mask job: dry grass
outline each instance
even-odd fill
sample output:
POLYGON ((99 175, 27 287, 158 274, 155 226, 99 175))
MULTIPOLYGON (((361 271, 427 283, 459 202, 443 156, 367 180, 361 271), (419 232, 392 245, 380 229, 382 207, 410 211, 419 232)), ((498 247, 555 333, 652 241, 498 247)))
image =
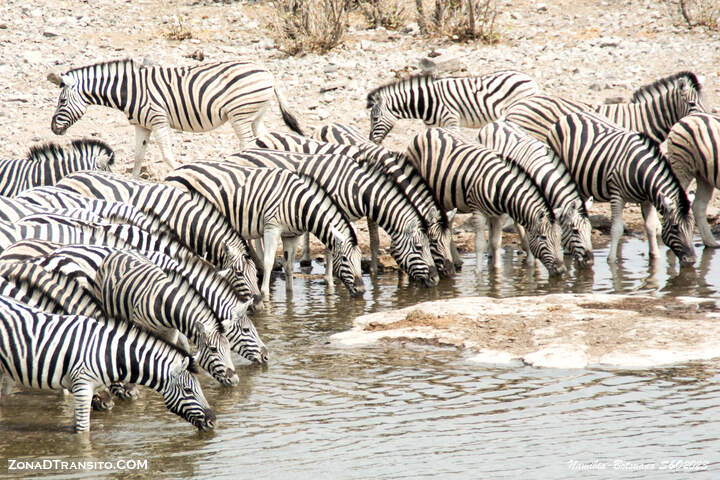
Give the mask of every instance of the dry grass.
POLYGON ((499 36, 494 24, 497 14, 497 7, 496 0, 436 0, 432 3, 425 0, 415 0, 419 23, 422 32, 432 36, 445 36, 455 41, 478 40, 491 44, 499 42, 499 36))
POLYGON ((720 31, 720 2, 717 0, 679 0, 682 16, 690 27, 702 26, 715 31, 720 31))
POLYGON ((403 2, 396 0, 360 0, 358 4, 359 9, 362 13, 369 27, 373 28, 382 27, 393 30, 403 27, 408 21, 411 16, 406 7, 402 5, 403 2))
POLYGON ((163 35, 167 39, 172 40, 176 40, 180 41, 189 39, 194 38, 190 28, 186 22, 186 19, 182 16, 174 16, 169 28, 163 35))
POLYGON ((351 0, 287 0, 279 2, 278 15, 275 31, 275 39, 281 51, 293 55, 310 52, 325 53, 340 44, 347 29, 347 18, 351 0))

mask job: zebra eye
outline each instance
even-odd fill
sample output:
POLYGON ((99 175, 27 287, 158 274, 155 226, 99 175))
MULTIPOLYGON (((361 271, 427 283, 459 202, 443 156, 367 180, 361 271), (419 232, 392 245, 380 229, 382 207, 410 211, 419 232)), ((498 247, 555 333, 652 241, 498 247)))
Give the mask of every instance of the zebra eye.
POLYGON ((209 351, 213 353, 214 353, 218 352, 218 348, 215 346, 208 346, 209 351))
POLYGON ((190 387, 184 387, 183 389, 183 393, 187 395, 193 395, 194 393, 193 389, 190 387))

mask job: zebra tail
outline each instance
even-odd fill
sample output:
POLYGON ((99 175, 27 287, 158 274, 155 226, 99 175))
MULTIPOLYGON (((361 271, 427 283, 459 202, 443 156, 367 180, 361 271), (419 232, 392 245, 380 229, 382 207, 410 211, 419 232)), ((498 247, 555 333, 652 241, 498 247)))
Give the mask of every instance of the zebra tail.
POLYGON ((283 120, 288 127, 293 131, 299 134, 299 135, 306 136, 297 118, 297 114, 294 114, 288 106, 287 104, 287 100, 279 89, 275 86, 274 91, 279 104, 283 120))

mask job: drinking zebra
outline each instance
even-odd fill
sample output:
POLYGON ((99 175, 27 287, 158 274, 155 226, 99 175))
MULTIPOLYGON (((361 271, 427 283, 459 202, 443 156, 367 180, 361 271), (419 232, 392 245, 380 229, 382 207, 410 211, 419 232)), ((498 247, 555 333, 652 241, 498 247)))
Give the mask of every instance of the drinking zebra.
POLYGON ((165 179, 166 183, 206 197, 220 211, 244 238, 250 239, 263 237, 264 242, 263 275, 261 291, 265 298, 269 297, 270 274, 278 244, 282 237, 286 274, 286 288, 292 290, 292 268, 300 234, 310 230, 332 253, 332 266, 326 264, 326 279, 332 289, 332 272, 340 279, 352 295, 365 292, 360 267, 361 254, 354 229, 347 218, 322 187, 307 176, 297 174, 284 169, 250 168, 227 162, 196 162, 178 168, 165 179))
POLYGON ((720 188, 720 116, 701 113, 694 113, 683 118, 674 125, 667 138, 667 158, 682 187, 686 189, 694 177, 696 181, 696 192, 692 205, 695 221, 705 246, 716 248, 720 247, 711 230, 707 218, 707 209, 710 202, 715 188, 720 188))
POLYGON ((567 168, 553 151, 544 143, 537 140, 512 123, 504 121, 496 121, 488 124, 479 131, 478 138, 481 143, 502 155, 505 160, 517 164, 528 174, 541 189, 557 214, 561 227, 563 245, 578 261, 581 266, 592 265, 593 255, 591 239, 591 226, 583 200, 567 168))
POLYGON ((242 147, 262 131, 262 120, 274 93, 278 101, 283 119, 292 130, 303 134, 296 119, 290 111, 282 94, 273 84, 273 78, 269 72, 251 63, 243 62, 217 62, 188 67, 170 67, 139 65, 130 59, 100 63, 72 69, 61 75, 50 74, 47 79, 61 87, 58 103, 51 122, 52 131, 59 136, 84 115, 88 105, 99 105, 121 110, 135 127, 136 140, 133 176, 138 177, 149 137, 154 131, 163 159, 173 168, 177 167, 172 150, 171 129, 193 132, 211 131, 229 120, 242 147))
POLYGON ((427 235, 427 224, 415 208, 396 185, 387 179, 379 169, 363 169, 352 158, 335 154, 308 154, 262 149, 247 149, 230 157, 234 162, 250 166, 276 168, 286 168, 312 178, 326 190, 351 221, 366 217, 380 225, 391 237, 391 254, 399 266, 413 279, 428 287, 437 285, 439 277, 430 253, 429 241, 427 235))
MULTIPOLYGON (((253 300, 244 302, 237 296, 229 283, 214 270, 201 261, 194 261, 187 264, 179 264, 168 256, 158 252, 138 252, 163 271, 183 275, 198 293, 202 296, 217 318, 223 320, 226 329, 225 335, 230 342, 230 349, 252 363, 265 363, 268 358, 268 351, 247 314, 253 300)), ((97 273, 105 259, 112 255, 117 255, 123 251, 113 247, 90 245, 75 245, 67 246, 39 240, 23 240, 13 245, 0 255, 0 266, 22 262, 31 262, 53 272, 59 272, 76 280, 83 287, 93 293, 100 288, 97 282, 97 273)))
POLYGON ((371 124, 369 139, 376 143, 380 144, 398 119, 421 119, 426 125, 453 128, 463 127, 478 128, 491 121, 498 119, 512 105, 523 98, 537 94, 539 90, 535 81, 525 74, 513 71, 502 71, 475 77, 457 77, 439 78, 429 75, 415 76, 376 88, 367 95, 367 106, 370 110, 371 124))
MULTIPOLYGON (((340 124, 334 123, 318 128, 312 136, 321 141, 338 145, 348 150, 348 154, 361 163, 366 162, 380 167, 390 179, 394 181, 415 206, 428 223, 428 233, 432 255, 439 273, 443 277, 453 276, 462 266, 462 260, 451 251, 452 235, 450 225, 455 213, 448 214, 441 208, 427 184, 404 154, 390 151, 371 142, 356 129, 340 124), (350 153, 349 147, 355 147, 358 153, 350 153)), ((369 224, 370 238, 377 237, 377 225, 369 224)))
POLYGON ((545 141, 548 131, 556 121, 565 115, 574 112, 586 111, 598 113, 621 127, 644 134, 659 144, 664 141, 673 125, 684 116, 694 112, 705 112, 702 100, 702 89, 700 81, 693 72, 684 71, 662 78, 635 90, 630 103, 603 105, 594 105, 553 96, 536 95, 519 101, 506 112, 504 119, 516 124, 541 141, 545 141))
POLYGON ((254 299, 254 308, 257 312, 264 307, 257 282, 257 268, 251 259, 247 243, 212 203, 202 196, 168 185, 130 179, 117 175, 101 175, 90 172, 85 172, 67 176, 56 187, 77 193, 84 196, 127 203, 144 213, 152 214, 163 221, 169 230, 173 231, 185 246, 201 257, 205 258, 219 269, 228 271, 229 277, 240 294, 254 299))
POLYGON ((118 382, 134 383, 152 388, 162 394, 167 408, 201 430, 214 429, 216 417, 203 395, 201 387, 194 375, 197 371, 194 361, 188 353, 127 322, 116 320, 101 321, 86 316, 48 314, 0 295, 0 386, 0 399, 9 393, 14 383, 37 389, 68 389, 74 396, 75 409, 74 414, 76 432, 89 431, 92 394, 96 388, 118 382))
POLYGON ((649 246, 650 257, 658 257, 657 232, 658 225, 657 212, 662 216, 662 239, 679 259, 681 265, 692 265, 696 260, 692 239, 694 221, 687 195, 654 141, 643 135, 631 132, 615 125, 598 115, 586 112, 578 112, 562 117, 549 131, 547 141, 569 169, 584 199, 593 196, 595 201, 611 203, 611 242, 609 250, 608 261, 613 263, 617 262, 617 250, 623 230, 622 211, 626 202, 635 202, 641 204, 649 246))
POLYGON ((414 137, 408 148, 407 155, 422 176, 426 179, 443 208, 447 210, 455 208, 462 213, 472 213, 476 229, 475 241, 477 262, 476 269, 480 272, 486 243, 482 229, 487 218, 490 224, 491 254, 495 267, 499 267, 499 252, 502 229, 502 217, 505 213, 528 231, 529 250, 543 263, 550 275, 558 275, 566 272, 561 247, 559 229, 554 212, 542 192, 529 175, 516 165, 505 161, 495 152, 481 145, 465 141, 458 135, 448 130, 436 128, 431 128, 414 137))
POLYGON ((53 185, 66 175, 77 171, 98 169, 108 171, 115 159, 113 150, 102 141, 90 139, 73 140, 69 146, 63 146, 53 143, 31 147, 26 159, 20 160, 0 160, 0 195, 12 197, 23 191, 36 186, 53 185))

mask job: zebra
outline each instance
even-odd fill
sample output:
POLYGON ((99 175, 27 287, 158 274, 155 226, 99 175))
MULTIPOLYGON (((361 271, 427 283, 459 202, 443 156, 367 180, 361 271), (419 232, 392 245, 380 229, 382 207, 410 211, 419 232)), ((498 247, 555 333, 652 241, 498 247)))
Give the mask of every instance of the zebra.
POLYGON ((163 159, 173 168, 177 167, 172 150, 171 129, 192 132, 204 132, 212 130, 229 121, 232 125, 241 147, 263 131, 262 120, 274 93, 278 101, 284 122, 292 130, 302 134, 302 130, 281 92, 273 84, 273 77, 268 71, 248 62, 229 61, 203 64, 190 67, 168 67, 149 65, 139 65, 130 58, 74 68, 60 75, 53 73, 46 78, 62 88, 51 123, 53 133, 60 135, 84 115, 88 105, 99 105, 121 110, 135 128, 135 158, 132 176, 138 178, 149 137, 154 131, 163 159))
POLYGON ((191 350, 185 339, 179 340, 179 333, 197 346, 196 360, 200 366, 222 385, 231 386, 240 383, 232 360, 229 342, 223 332, 232 325, 230 320, 220 321, 205 301, 183 277, 177 273, 164 271, 136 252, 120 251, 105 258, 97 271, 95 281, 96 286, 95 295, 108 316, 125 319, 154 332, 170 343, 183 344, 184 349, 191 350))
POLYGON ((650 256, 655 259, 659 254, 657 242, 658 212, 662 215, 662 239, 679 259, 681 265, 692 265, 696 260, 692 239, 694 221, 688 198, 666 159, 661 153, 658 144, 646 136, 620 128, 598 115, 587 112, 577 112, 562 117, 548 132, 547 142, 570 170, 583 198, 593 197, 597 201, 611 203, 611 242, 609 250, 608 261, 614 265, 617 261, 617 251, 623 230, 622 210, 626 202, 641 203, 650 256))
POLYGON ((102 321, 87 316, 49 314, 0 295, 0 399, 9 393, 15 382, 34 389, 69 389, 74 397, 74 427, 77 432, 89 431, 92 394, 98 386, 119 382, 134 383, 152 388, 162 394, 167 408, 200 430, 214 429, 216 417, 204 396, 199 382, 194 376, 198 371, 194 361, 188 353, 127 322, 113 319, 102 321))
MULTIPOLYGON (((219 275, 202 260, 197 259, 186 265, 179 264, 172 258, 159 252, 139 251, 138 253, 167 273, 182 275, 205 300, 217 318, 223 320, 226 329, 225 335, 230 342, 231 350, 252 363, 265 363, 268 359, 268 351, 247 313, 254 300, 243 301, 239 298, 229 282, 219 275)), ((23 240, 15 244, 0 255, 0 266, 22 262, 34 263, 54 272, 61 272, 79 282, 82 287, 93 293, 100 288, 96 280, 98 271, 104 260, 111 255, 117 255, 120 250, 112 247, 89 245, 72 245, 68 246, 39 240, 23 240)))
POLYGON ((581 266, 593 265, 593 253, 591 239, 591 227, 585 204, 569 171, 555 153, 544 143, 536 139, 517 126, 509 122, 499 120, 488 124, 479 131, 478 140, 487 147, 499 153, 505 160, 516 164, 532 177, 535 182, 542 190, 558 217, 561 227, 563 245, 578 261, 581 266))
POLYGON ((715 188, 720 188, 720 116, 702 113, 694 113, 683 118, 673 126, 667 138, 667 158, 673 171, 678 178, 682 187, 686 189, 692 180, 696 179, 696 191, 692 205, 695 221, 705 246, 715 248, 720 247, 711 230, 707 218, 707 209, 715 188))
POLYGON ((299 235, 310 230, 332 253, 332 265, 326 265, 326 279, 332 289, 332 272, 340 279, 352 295, 360 294, 365 291, 360 268, 361 253, 355 232, 349 220, 322 187, 309 177, 283 169, 241 167, 230 162, 196 162, 178 168, 164 180, 167 183, 205 197, 216 206, 243 237, 249 239, 262 237, 264 241, 263 276, 261 290, 264 298, 268 298, 270 275, 277 246, 282 237, 283 244, 287 290, 292 290, 292 271, 299 235))
POLYGON ((544 142, 548 131, 556 121, 565 115, 573 112, 588 111, 602 115, 614 123, 629 130, 643 133, 657 143, 662 143, 666 138, 672 126, 684 116, 697 111, 702 112, 706 111, 702 99, 702 87, 698 76, 689 71, 682 71, 655 81, 639 88, 634 92, 630 103, 602 105, 594 105, 582 102, 573 101, 559 97, 538 95, 518 101, 506 112, 504 119, 520 126, 533 136, 544 142))
POLYGON ((365 216, 379 224, 391 237, 391 254, 399 266, 415 280, 428 287, 437 285, 439 278, 434 262, 430 254, 426 222, 397 186, 388 180, 380 170, 364 170, 351 158, 340 155, 328 155, 308 154, 262 149, 246 149, 241 153, 230 156, 232 160, 242 165, 261 167, 287 168, 312 178, 321 185, 344 212, 351 221, 365 216))
POLYGON ((168 185, 129 179, 118 175, 99 175, 92 172, 84 172, 68 176, 58 183, 56 187, 90 197, 127 203, 144 213, 152 214, 162 220, 190 250, 207 260, 227 274, 240 293, 254 299, 253 311, 262 311, 263 303, 257 281, 257 268, 251 258, 247 243, 212 203, 202 196, 168 185))
POLYGON ((31 147, 26 159, 20 160, 0 160, 0 195, 12 197, 23 191, 35 186, 54 185, 62 178, 72 172, 97 169, 103 171, 109 171, 115 160, 114 152, 106 143, 93 139, 72 140, 70 146, 62 146, 55 143, 49 143, 31 147))
POLYGON ((485 224, 483 216, 490 220, 491 253, 495 266, 499 268, 499 250, 501 239, 503 213, 508 215, 527 230, 529 249, 543 264, 551 276, 560 275, 565 272, 558 225, 552 208, 533 179, 515 164, 504 161, 497 153, 481 145, 470 143, 451 131, 438 128, 431 128, 415 136, 408 147, 407 155, 432 188, 437 199, 446 210, 457 208, 458 212, 472 213, 476 228, 476 269, 478 273, 482 267, 482 255, 485 250, 485 237, 478 229, 485 224))
POLYGON ((374 142, 380 144, 393 127, 397 119, 421 119, 426 125, 450 128, 468 127, 477 128, 502 116, 508 108, 521 99, 537 94, 539 90, 536 82, 526 74, 514 71, 501 71, 480 76, 437 78, 431 75, 418 75, 376 88, 367 95, 367 107, 370 111, 371 125, 369 139, 374 142))
MULTIPOLYGON (((448 213, 443 210, 435 199, 430 188, 404 154, 390 151, 371 142, 356 129, 336 123, 317 128, 313 134, 315 139, 345 148, 348 154, 360 162, 365 162, 379 166, 387 176, 395 182, 427 221, 431 252, 438 272, 443 277, 453 276, 462 266, 462 261, 451 252, 452 235, 450 226, 455 213, 448 213)), ((370 238, 377 237, 377 225, 369 224, 370 238)))

